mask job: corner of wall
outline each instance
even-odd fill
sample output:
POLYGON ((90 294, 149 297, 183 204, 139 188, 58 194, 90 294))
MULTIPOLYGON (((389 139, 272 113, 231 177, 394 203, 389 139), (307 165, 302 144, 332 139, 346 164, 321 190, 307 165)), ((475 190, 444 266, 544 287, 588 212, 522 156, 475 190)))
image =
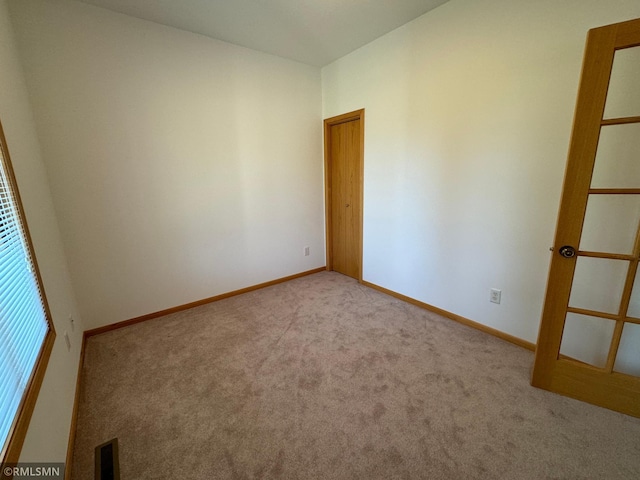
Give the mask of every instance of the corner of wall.
POLYGON ((6 0, 0 0, 0 99, 0 114, 35 252, 57 335, 53 350, 21 454, 21 461, 46 461, 65 462, 81 345, 84 326, 77 309, 74 291, 70 281, 66 257, 63 250, 45 168, 41 157, 40 146, 20 59, 13 32, 9 8, 6 0), (67 351, 64 338, 65 331, 70 335, 72 350, 67 351), (75 319, 75 326, 72 331, 69 315, 75 319))

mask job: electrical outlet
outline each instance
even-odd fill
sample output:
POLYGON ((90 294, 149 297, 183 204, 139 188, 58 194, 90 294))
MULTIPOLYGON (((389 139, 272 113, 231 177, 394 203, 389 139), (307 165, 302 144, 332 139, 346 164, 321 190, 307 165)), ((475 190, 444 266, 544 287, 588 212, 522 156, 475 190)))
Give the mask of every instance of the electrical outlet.
POLYGON ((501 302, 501 290, 492 288, 490 291, 490 302, 498 304, 502 303, 501 302))
POLYGON ((72 315, 69 315, 69 317, 70 327, 72 332, 75 331, 75 326, 74 319, 72 315))
POLYGON ((69 351, 71 350, 71 342, 67 331, 64 332, 64 337, 68 352, 69 351))
POLYGON ((310 254, 310 248, 309 246, 305 246, 304 249, 304 256, 309 256, 310 254))

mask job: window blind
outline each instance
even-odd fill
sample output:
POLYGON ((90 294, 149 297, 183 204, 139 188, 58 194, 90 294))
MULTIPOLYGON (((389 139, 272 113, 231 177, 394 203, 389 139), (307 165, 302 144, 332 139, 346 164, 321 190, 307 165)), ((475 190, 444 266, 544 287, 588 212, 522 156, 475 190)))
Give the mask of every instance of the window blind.
POLYGON ((27 387, 49 328, 49 325, 25 233, 9 171, 8 160, 5 156, 5 145, 0 145, 0 206, 0 446, 4 452, 27 387))

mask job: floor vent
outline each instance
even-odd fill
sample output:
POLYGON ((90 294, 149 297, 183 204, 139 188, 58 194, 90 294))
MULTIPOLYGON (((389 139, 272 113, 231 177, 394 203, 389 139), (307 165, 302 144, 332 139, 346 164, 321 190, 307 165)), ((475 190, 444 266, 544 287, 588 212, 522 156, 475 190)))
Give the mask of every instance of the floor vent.
POLYGON ((95 480, 120 480, 118 449, 118 443, 117 438, 115 438, 95 448, 95 480))

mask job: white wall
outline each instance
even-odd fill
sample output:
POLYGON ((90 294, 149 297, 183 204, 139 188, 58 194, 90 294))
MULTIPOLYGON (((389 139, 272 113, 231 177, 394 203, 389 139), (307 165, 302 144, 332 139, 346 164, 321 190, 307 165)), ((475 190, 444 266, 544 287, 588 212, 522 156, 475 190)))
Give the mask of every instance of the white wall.
POLYGON ((366 108, 365 155, 364 276, 366 280, 532 342, 536 341, 560 196, 585 41, 588 29, 640 16, 640 3, 636 0, 599 1, 595 0, 536 1, 524 0, 453 0, 322 69, 324 118, 361 108, 366 108), (489 288, 502 288, 502 305, 489 304, 489 288))
POLYGON ((65 1, 22 0, 9 2, 23 62, 73 282, 87 328, 93 328, 315 268, 324 265, 321 87, 319 69, 80 3, 65 1), (311 256, 303 257, 303 246, 310 246, 311 256))
POLYGON ((36 255, 57 334, 56 340, 22 452, 21 461, 65 461, 77 373, 83 325, 77 311, 47 179, 25 83, 16 48, 5 0, 0 0, 0 92, 0 118, 2 122, 36 255), (68 353, 63 337, 64 331, 68 331, 73 348, 68 353), (75 332, 70 331, 69 315, 74 315, 76 325, 75 332))

